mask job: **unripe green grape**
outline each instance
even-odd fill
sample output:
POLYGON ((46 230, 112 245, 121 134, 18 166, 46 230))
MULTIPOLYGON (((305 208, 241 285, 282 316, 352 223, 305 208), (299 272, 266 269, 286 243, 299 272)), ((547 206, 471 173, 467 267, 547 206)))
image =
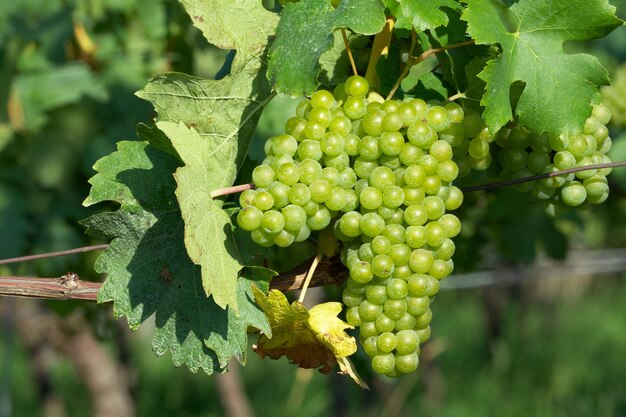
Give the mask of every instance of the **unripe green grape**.
POLYGON ((334 101, 334 96, 329 91, 325 90, 319 90, 314 92, 310 99, 310 103, 311 107, 316 108, 329 109, 333 107, 334 101))
POLYGON ((321 149, 326 155, 335 156, 339 155, 343 151, 345 142, 343 137, 339 133, 333 132, 328 132, 321 138, 320 145, 321 149))
POLYGON ((473 138, 477 137, 480 132, 484 128, 484 123, 481 117, 476 114, 470 113, 466 114, 462 123, 462 124, 466 137, 473 138))
POLYGON ((363 234, 372 238, 380 234, 383 230, 385 226, 385 221, 378 214, 374 213, 365 213, 361 218, 360 226, 363 234))
POLYGON ((365 132, 369 135, 376 137, 380 136, 383 131, 382 124, 385 113, 384 111, 375 109, 371 110, 368 109, 362 119, 361 126, 365 132))
POLYGON ((395 208, 399 207, 403 204, 405 196, 402 188, 397 186, 393 185, 392 186, 385 188, 383 194, 383 204, 387 207, 391 208, 395 208))
POLYGON ((362 321, 359 315, 358 311, 358 307, 351 307, 347 309, 346 314, 346 321, 352 326, 357 327, 361 325, 362 321))
POLYGON ((260 228, 251 231, 251 237, 252 241, 259 245, 263 247, 270 247, 274 244, 273 240, 272 235, 266 233, 260 228))
POLYGON ((327 206, 329 210, 336 211, 340 211, 346 204, 347 192, 343 189, 339 187, 333 187, 330 194, 329 198, 325 201, 325 205, 327 206))
POLYGON ((508 138, 508 147, 527 148, 530 144, 530 134, 522 128, 518 127, 514 127, 509 131, 508 138))
POLYGON ((382 313, 376 318, 375 323, 376 328, 380 334, 381 333, 390 332, 394 330, 396 322, 392 319, 387 316, 386 314, 382 313))
POLYGON ((285 229, 284 229, 280 231, 280 232, 273 236, 273 243, 280 247, 287 247, 294 243, 296 235, 291 232, 285 229))
POLYGON ((582 134, 577 134, 570 137, 569 143, 566 149, 568 151, 578 159, 584 157, 587 151, 588 143, 586 137, 582 134))
POLYGON ((422 188, 426 194, 430 195, 434 195, 438 193, 440 188, 442 185, 440 177, 436 175, 432 175, 426 177, 422 186, 422 188))
POLYGON ((441 217, 445 212, 445 206, 443 201, 439 197, 435 196, 428 196, 423 199, 422 205, 426 210, 429 220, 435 220, 441 217))
MULTIPOLYGON (((465 139, 465 133, 463 129, 463 125, 459 123, 453 123, 446 129, 438 134, 439 139, 447 142, 454 148, 461 144, 465 139)), ((455 155, 459 152, 458 151, 454 151, 455 155)))
POLYGON ((264 232, 271 235, 279 233, 284 227, 285 223, 284 218, 282 214, 276 210, 269 210, 264 213, 261 222, 261 227, 264 232))
POLYGON ((344 212, 352 211, 357 209, 359 205, 359 200, 354 190, 350 189, 345 191, 345 197, 346 203, 344 207, 340 210, 344 212))
POLYGON ((414 316, 413 316, 407 311, 400 319, 396 320, 394 329, 397 331, 409 330, 413 330, 414 326, 415 326, 416 320, 414 316))
POLYGON ((367 300, 363 300, 359 306, 359 315, 363 321, 374 321, 383 311, 383 307, 379 305, 371 303, 367 300))
POLYGON ((597 174, 593 176, 584 180, 583 184, 586 190, 588 197, 597 198, 609 192, 609 188, 608 183, 606 177, 597 174))
POLYGON ((451 145, 447 142, 443 140, 436 140, 430 147, 430 154, 437 159, 440 163, 445 161, 449 161, 453 155, 453 151, 451 145))
POLYGON ((389 299, 394 299, 398 300, 403 299, 407 296, 409 291, 407 282, 401 279, 395 278, 391 278, 387 284, 387 289, 386 287, 387 294, 389 299))
POLYGON ((409 265, 412 270, 417 273, 427 273, 434 262, 434 258, 432 252, 428 250, 422 249, 415 249, 411 254, 409 261, 409 265))
POLYGON ((360 157, 366 160, 374 160, 380 157, 382 153, 379 147, 378 143, 379 139, 373 136, 364 136, 361 140, 359 144, 359 151, 360 157))
POLYGON ((330 156, 328 155, 324 156, 323 161, 327 168, 332 168, 338 171, 342 171, 349 168, 350 163, 350 159, 346 152, 342 152, 336 156, 330 156))
POLYGON ((437 221, 430 221, 425 227, 428 235, 427 239, 427 243, 430 247, 435 248, 439 247, 443 242, 448 237, 446 231, 442 225, 437 221))
POLYGON ((306 125, 306 120, 302 118, 296 116, 288 119, 285 125, 285 133, 292 136, 299 142, 304 139, 304 129, 306 125))
POLYGON ((392 275, 394 267, 394 263, 390 256, 386 255, 375 255, 371 262, 372 271, 376 277, 386 278, 392 275))
POLYGON ((401 133, 397 132, 384 132, 381 136, 379 140, 379 146, 382 153, 389 156, 394 156, 399 155, 402 149, 402 145, 405 143, 404 138, 401 133))
POLYGON ((449 211, 453 211, 457 209, 462 205, 463 199, 463 193, 459 188, 455 186, 450 186, 450 193, 448 197, 445 202, 444 208, 449 211))
POLYGON ((306 224, 309 229, 314 230, 321 230, 325 228, 330 223, 331 219, 331 215, 328 209, 322 206, 314 215, 308 218, 306 224))
POLYGON ((387 254, 391 251, 392 245, 391 241, 385 236, 380 235, 375 237, 374 237, 370 245, 373 253, 377 255, 382 255, 387 254))
POLYGON ((403 124, 403 118, 397 111, 393 111, 388 113, 383 117, 382 124, 382 128, 384 132, 396 132, 402 128, 403 124))
POLYGON ((263 217, 263 212, 257 208, 252 206, 245 207, 238 213, 237 220, 238 225, 244 230, 248 231, 252 231, 259 228, 261 225, 261 221, 263 217))
POLYGON ((258 165, 253 171, 252 175, 252 179, 255 185, 260 188, 265 188, 269 187, 276 178, 276 174, 274 170, 270 166, 266 165, 258 165))
POLYGON ((379 190, 383 190, 384 188, 389 187, 395 184, 395 175, 391 169, 387 167, 377 167, 373 169, 368 179, 370 186, 378 188, 379 190))
POLYGON ((454 255, 455 249, 455 245, 451 238, 449 238, 445 240, 444 241, 440 247, 436 250, 436 256, 438 259, 447 260, 452 259, 450 258, 454 255))
POLYGON ((397 110, 403 122, 403 127, 407 127, 413 123, 417 120, 417 113, 414 107, 409 103, 402 103, 397 110))
POLYGON ((256 194, 258 191, 253 189, 249 189, 242 192, 239 197, 239 203, 242 208, 244 208, 252 205, 256 194))
POLYGON ((393 372, 395 368, 395 356, 391 353, 386 354, 375 355, 372 359, 372 368, 377 374, 385 375, 389 374, 393 372))
POLYGON ((374 169, 379 166, 378 162, 374 160, 373 161, 369 161, 359 156, 354 162, 353 169, 356 174, 359 178, 368 179, 374 169))
POLYGON ((417 330, 426 328, 430 323, 432 320, 432 311, 428 308, 425 313, 420 316, 416 317, 416 322, 415 329, 417 330))
POLYGON ((441 181, 448 183, 454 181, 458 177, 459 173, 459 169, 456 163, 451 160, 440 162, 437 174, 437 176, 441 178, 441 181))
POLYGON ((307 218, 306 213, 302 207, 298 205, 291 204, 283 208, 281 212, 283 216, 285 221, 284 228, 290 231, 298 232, 305 225, 307 218))
POLYGON ((415 317, 419 317, 423 315, 428 309, 430 305, 430 300, 429 296, 413 297, 415 296, 409 296, 405 298, 407 305, 407 313, 408 313, 415 317))
POLYGON ((396 267, 400 266, 407 265, 410 257, 411 249, 407 244, 402 243, 398 243, 393 245, 389 254, 391 257, 396 267))
POLYGON ((406 230, 405 235, 405 239, 406 243, 409 247, 413 249, 417 249, 423 247, 426 243, 428 239, 428 234, 427 229, 423 226, 409 226, 406 230))
POLYGON ((382 232, 381 232, 383 236, 388 238, 392 244, 404 243, 405 239, 405 229, 401 224, 388 223, 384 228, 382 232))
POLYGON ((359 148, 360 138, 356 135, 351 133, 344 137, 344 151, 350 156, 355 156, 359 155, 359 148))
POLYGON ((364 295, 355 293, 348 288, 345 288, 342 293, 342 300, 344 304, 348 307, 358 307, 365 299, 364 295))
POLYGON ((361 234, 360 225, 361 214, 355 211, 351 211, 346 213, 340 218, 339 223, 339 227, 343 234, 349 237, 356 237, 361 234))
POLYGON ((460 233, 461 229, 461 222, 458 217, 453 214, 445 213, 437 222, 442 226, 445 231, 447 238, 452 238, 456 236, 460 233))
POLYGON ((417 369, 419 362, 419 358, 417 353, 413 352, 405 355, 401 355, 399 354, 395 356, 395 369, 401 373, 406 374, 412 373, 417 369))
POLYGON ((308 114, 308 123, 313 123, 318 124, 322 126, 326 129, 332 119, 332 113, 328 109, 322 108, 313 108, 308 114))
POLYGON ((297 154, 301 160, 308 159, 319 161, 323 156, 323 152, 321 148, 319 140, 306 139, 300 143, 298 147, 297 154))
POLYGON ((360 260, 362 260, 370 262, 373 258, 375 255, 372 250, 371 248, 371 244, 369 243, 363 243, 359 248, 357 253, 360 260))
MULTIPOLYGON (((430 279, 428 275, 424 274, 412 274, 408 279, 407 283, 408 287, 409 295, 416 298, 427 297, 429 293, 430 283, 430 279)), ((427 307, 430 304, 426 304, 427 307)))
POLYGON ((291 135, 283 134, 273 138, 272 146, 272 150, 274 155, 283 155, 294 156, 296 152, 298 147, 298 143, 296 139, 291 135))
POLYGON ((311 200, 316 203, 324 203, 330 196, 332 190, 332 186, 325 179, 319 179, 312 182, 309 186, 311 196, 311 200))
POLYGON ((452 123, 461 123, 464 119, 464 111, 462 107, 458 103, 454 102, 449 102, 443 107, 448 111, 448 115, 452 123))
POLYGON ((390 331, 382 333, 378 336, 377 343, 377 347, 380 352, 387 353, 392 352, 396 347, 397 342, 396 335, 390 331))
POLYGON ((568 146, 569 144, 569 137, 565 134, 560 134, 562 135, 555 136, 551 136, 548 138, 548 142, 551 149, 556 152, 564 151, 568 146))
POLYGON ((531 190, 531 194, 535 199, 540 200, 550 200, 555 193, 555 189, 546 186, 540 182, 535 182, 531 190))
POLYGON ((289 204, 289 200, 288 196, 290 189, 290 187, 279 181, 274 181, 270 186, 268 190, 274 199, 274 208, 282 208, 289 204))
POLYGON ((365 208, 370 210, 374 210, 381 206, 383 197, 382 198, 382 193, 379 188, 371 187, 367 187, 360 193, 359 198, 361 206, 365 208))
MULTIPOLYGON (((403 265, 399 265, 394 268, 394 272, 392 273, 392 277, 394 278, 398 278, 406 280, 413 272, 408 265, 408 256, 407 258, 407 264, 403 265)), ((410 257, 410 252, 409 255, 410 257)))
POLYGON ((420 159, 418 163, 424 170, 427 176, 436 175, 439 167, 439 163, 436 158, 428 154, 424 154, 420 159))
POLYGON ((525 167, 528 155, 524 149, 518 148, 509 148, 504 151, 504 163, 505 167, 512 171, 516 171, 525 167))
POLYGON ((489 153, 490 148, 488 143, 480 138, 478 137, 470 140, 468 151, 470 156, 475 159, 482 159, 486 157, 489 153))
POLYGON ((585 187, 579 181, 573 181, 563 186, 561 190, 561 197, 563 202, 569 206, 573 207, 578 206, 584 202, 587 197, 587 193, 585 187))
POLYGON ((418 120, 412 124, 408 127, 406 135, 409 141, 413 144, 423 149, 429 149, 432 144, 437 140, 437 134, 435 130, 429 124, 424 122, 420 120, 418 120))
POLYGON ((554 164, 558 170, 565 170, 570 169, 576 166, 576 159, 573 154, 565 150, 557 152, 554 156, 554 164))
POLYGON ((420 226, 425 224, 428 219, 428 213, 422 204, 414 204, 407 207, 404 212, 404 220, 408 225, 413 226, 420 226))
POLYGON ((358 97, 364 97, 367 93, 369 89, 369 84, 367 80, 363 77, 357 75, 353 75, 348 78, 345 82, 344 87, 346 93, 351 96, 358 97))
POLYGON ((310 201, 304 205, 303 208, 308 216, 312 216, 320 209, 320 205, 319 204, 312 201, 310 201))
POLYGON ((398 169, 403 166, 398 156, 395 156, 381 155, 378 160, 381 166, 384 166, 394 170, 398 169))
POLYGON ((363 98, 351 96, 346 99, 344 103, 343 108, 345 114, 349 119, 356 120, 362 119, 366 113, 367 107, 365 100, 363 98))
MULTIPOLYGON (((590 169, 583 171, 577 172, 576 171, 575 176, 580 179, 584 179, 589 178, 596 174, 597 170, 595 169, 590 169)), ((587 156, 586 156, 581 159, 581 160, 577 162, 576 166, 581 167, 593 165, 595 164, 595 162, 591 157, 587 156)))
POLYGON ((405 299, 387 299, 383 306, 383 310, 386 315, 395 320, 400 319, 407 311, 407 305, 405 299))
POLYGON ((369 285, 365 292, 365 296, 369 302, 378 305, 383 306, 387 298, 386 287, 383 285, 369 285))
POLYGON ((344 115, 340 115, 338 116, 334 116, 330 123, 328 127, 329 131, 337 133, 343 137, 347 136, 351 133, 352 127, 352 123, 348 117, 344 115))
POLYGON ((416 329, 421 344, 424 343, 430 339, 431 334, 431 330, 430 326, 425 327, 427 328, 421 329, 416 329))
POLYGON ((413 187, 407 187, 403 187, 404 197, 404 204, 409 206, 421 203, 425 197, 425 190, 421 187, 417 188, 413 187))
POLYGON ((272 195, 268 191, 260 190, 256 195, 253 201, 253 206, 262 211, 266 211, 271 209, 274 205, 274 199, 272 195))
POLYGON ((423 155, 423 151, 417 146, 411 143, 406 142, 402 146, 402 148, 400 152, 399 157, 401 163, 408 167, 412 165, 417 164, 423 155))
POLYGON ((364 321, 364 319, 359 329, 360 337, 363 340, 369 338, 369 337, 378 336, 378 332, 375 326, 375 322, 373 321, 364 321))
POLYGON ((362 260, 354 264, 350 270, 350 279, 358 283, 364 284, 370 282, 374 276, 371 267, 370 263, 362 260))
POLYGON ((426 119, 428 123, 435 131, 439 132, 444 130, 450 126, 451 122, 448 112, 444 107, 438 106, 432 106, 429 110, 426 119))
POLYGON ((323 137, 326 132, 326 125, 315 121, 308 120, 303 131, 304 135, 309 139, 319 141, 323 137))
POLYGON ((432 266, 429 270, 429 274, 438 280, 440 280, 448 276, 452 273, 453 269, 453 262, 450 260, 446 261, 439 259, 435 259, 432 266))
POLYGON ((293 162, 288 162, 290 163, 285 163, 279 166, 276 173, 277 179, 281 182, 286 185, 291 186, 297 183, 299 179, 300 171, 297 165, 293 162))
POLYGON ((306 225, 302 227, 297 231, 296 236, 294 242, 302 242, 306 240, 310 237, 310 229, 306 225))
POLYGON ((371 336, 362 341, 362 345, 365 352, 371 357, 373 357, 380 354, 382 352, 379 352, 377 346, 377 341, 378 337, 377 335, 375 336, 371 336))

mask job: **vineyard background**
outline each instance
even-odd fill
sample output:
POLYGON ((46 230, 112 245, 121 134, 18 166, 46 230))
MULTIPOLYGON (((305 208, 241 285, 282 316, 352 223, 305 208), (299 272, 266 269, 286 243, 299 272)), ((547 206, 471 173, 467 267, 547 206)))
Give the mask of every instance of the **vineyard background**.
MULTIPOLYGON (((194 374, 150 353, 151 329, 130 333, 125 324, 113 321, 110 306, 77 301, 38 302, 20 299, 0 298, 2 335, 0 350, 0 416, 147 416, 280 415, 395 416, 407 411, 424 416, 524 415, 580 416, 626 416, 626 278, 626 168, 611 173, 611 195, 606 203, 586 211, 573 211, 554 224, 524 197, 508 189, 470 194, 459 216, 465 224, 455 260, 457 273, 447 280, 433 307, 433 338, 426 347, 418 373, 395 382, 369 374, 365 356, 354 358, 364 378, 371 383, 372 393, 364 392, 345 378, 296 369, 283 361, 261 360, 251 352, 245 369, 235 363, 225 377, 194 374)), ((208 46, 178 2, 159 0, 149 2, 112 0, 63 2, 27 0, 0 6, 0 102, 0 162, 0 259, 100 243, 86 236, 78 221, 95 212, 82 207, 94 161, 113 151, 118 140, 135 138, 136 122, 149 122, 153 116, 151 106, 134 95, 153 74, 174 70, 209 78, 220 77, 233 54, 208 46)), ((0 267, 0 275, 55 277, 74 270, 84 280, 101 281, 93 269, 95 253, 0 267)), ((251 158, 261 159, 264 139, 279 132, 298 102, 277 96, 264 111, 251 150, 251 158)), ((597 55, 612 74, 626 65, 626 26, 601 41, 570 46, 597 55)), ((613 161, 626 161, 626 132, 623 126, 612 124, 613 161)), ((333 287, 315 291, 318 299, 338 299, 339 290, 333 287)), ((626 19, 626 1, 612 1, 621 19, 626 19)))

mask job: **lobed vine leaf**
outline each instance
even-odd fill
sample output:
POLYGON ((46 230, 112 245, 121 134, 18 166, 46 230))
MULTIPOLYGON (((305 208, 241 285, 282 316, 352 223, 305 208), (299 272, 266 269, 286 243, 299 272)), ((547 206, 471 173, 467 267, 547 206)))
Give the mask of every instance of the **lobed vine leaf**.
POLYGON ((267 44, 267 39, 273 32, 279 19, 277 15, 265 9, 258 0, 242 0, 235 2, 226 2, 218 0, 180 0, 183 6, 191 18, 194 25, 200 29, 209 43, 223 49, 234 49, 241 53, 251 53, 260 55, 267 44))
POLYGON ((358 375, 347 357, 356 352, 357 348, 355 339, 347 334, 345 330, 352 327, 337 317, 342 309, 341 303, 331 302, 319 304, 309 310, 301 303, 297 301, 290 304, 284 294, 277 290, 271 290, 268 295, 253 287, 256 300, 261 309, 267 314, 272 331, 271 335, 264 334, 260 335, 257 345, 253 347, 259 356, 275 359, 285 356, 292 362, 303 368, 320 368, 321 373, 329 373, 336 364, 340 365, 341 372, 350 375, 362 388, 368 388, 358 375))
POLYGON ((309 0, 296 3, 286 3, 276 30, 276 38, 270 49, 270 57, 268 67, 268 77, 278 92, 298 96, 309 95, 315 90, 317 77, 320 72, 319 60, 323 53, 329 50, 333 44, 333 31, 342 28, 347 28, 357 33, 369 35, 379 32, 385 23, 384 6, 380 0, 342 0, 337 8, 333 8, 328 0, 309 0))
POLYGON ((436 28, 447 24, 449 20, 448 16, 442 8, 444 7, 458 11, 462 9, 461 5, 457 2, 453 0, 433 0, 426 2, 419 0, 385 0, 385 4, 396 18, 395 27, 405 29, 410 29, 414 28, 419 31, 423 31, 436 28))
POLYGON ((108 275, 98 296, 98 302, 113 302, 115 317, 126 316, 133 330, 154 314, 157 322, 152 349, 158 356, 170 350, 175 365, 186 364, 193 372, 202 369, 208 373, 224 370, 229 359, 234 356, 244 363, 247 347, 247 327, 251 326, 266 332, 272 332, 264 313, 254 303, 252 292, 253 274, 247 274, 248 278, 240 277, 236 282, 238 316, 232 308, 222 309, 213 299, 204 295, 200 270, 189 258, 184 244, 183 225, 175 194, 176 186, 172 172, 181 166, 180 160, 143 142, 120 142, 116 152, 99 160, 94 167, 98 173, 90 180, 92 189, 84 204, 88 206, 104 201, 114 201, 120 204, 119 210, 95 215, 83 221, 89 233, 112 239, 110 246, 96 261, 95 270, 108 275))
POLYGON ((239 261, 239 256, 231 228, 229 216, 210 195, 211 190, 219 188, 220 179, 221 159, 213 157, 216 151, 214 143, 204 139, 193 129, 189 129, 183 123, 159 122, 155 125, 168 137, 185 165, 177 169, 174 175, 177 184, 176 195, 185 225, 184 241, 189 256, 194 263, 201 266, 203 287, 206 294, 214 297, 216 303, 224 309, 229 304, 234 311, 238 311, 237 302, 237 278, 242 266, 239 261))
POLYGON ((608 74, 596 58, 587 54, 568 54, 562 49, 565 41, 582 41, 603 37, 622 23, 615 16, 615 9, 605 0, 556 0, 548 2, 540 0, 521 0, 510 7, 506 15, 490 0, 470 0, 462 18, 468 22, 468 32, 478 44, 498 43, 503 51, 496 59, 489 61, 479 76, 488 84, 481 102, 485 107, 484 116, 490 129, 497 130, 513 118, 509 92, 512 84, 519 81, 526 84, 515 110, 521 124, 534 133, 540 134, 545 132, 555 134, 574 131, 583 126, 584 122, 591 112, 591 102, 598 93, 598 86, 609 83, 608 74))

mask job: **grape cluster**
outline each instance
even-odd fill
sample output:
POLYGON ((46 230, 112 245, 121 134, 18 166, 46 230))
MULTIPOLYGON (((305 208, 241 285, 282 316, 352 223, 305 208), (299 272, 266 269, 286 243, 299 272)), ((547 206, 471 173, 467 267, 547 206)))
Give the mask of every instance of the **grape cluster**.
POLYGON ((351 158, 359 153, 360 138, 354 132, 353 120, 360 118, 366 106, 363 96, 368 90, 358 78, 346 82, 346 90, 352 93, 343 106, 339 106, 332 93, 325 90, 316 91, 309 100, 303 101, 297 108, 297 115, 286 122, 285 134, 270 138, 265 145, 266 159, 253 170, 252 178, 257 189, 244 191, 240 197, 241 210, 237 218, 238 224, 242 229, 249 231, 254 242, 263 246, 277 245, 283 247, 308 239, 311 232, 325 229, 339 212, 346 212, 356 209, 359 203, 355 188, 357 177, 351 163, 351 158))
MULTIPOLYGON (((592 115, 587 119, 582 132, 552 136, 531 134, 519 127, 503 129, 496 135, 497 157, 502 169, 500 173, 502 179, 520 178, 535 175, 565 170, 573 168, 611 162, 607 153, 611 147, 611 140, 606 126, 611 116, 609 109, 601 104, 593 107, 592 115)), ((556 176, 533 182, 524 183, 516 185, 517 190, 528 192, 537 200, 546 201, 549 211, 554 211, 555 205, 562 204, 572 207, 579 206, 587 201, 592 204, 600 204, 607 199, 609 191, 606 175, 610 173, 610 168, 581 171, 564 176, 556 176)))
POLYGON ((349 268, 350 277, 343 293, 347 321, 360 329, 360 338, 365 351, 371 356, 374 370, 382 374, 394 376, 412 372, 418 365, 419 345, 430 337, 430 303, 439 290, 439 280, 452 273, 455 245, 451 239, 460 232, 461 225, 458 217, 446 212, 458 208, 464 199, 460 189, 452 185, 459 173, 459 167, 453 160, 454 148, 465 157, 468 152, 467 139, 464 133, 464 110, 455 103, 427 103, 420 99, 401 101, 376 99, 375 95, 367 97, 369 86, 364 78, 354 75, 333 92, 319 90, 297 107, 296 116, 286 121, 285 134, 268 139, 265 148, 266 159, 252 173, 256 190, 246 190, 240 197, 241 210, 237 218, 240 227, 251 232, 252 240, 263 246, 284 246, 307 239, 312 231, 333 227, 335 236, 344 243, 340 259, 349 268))

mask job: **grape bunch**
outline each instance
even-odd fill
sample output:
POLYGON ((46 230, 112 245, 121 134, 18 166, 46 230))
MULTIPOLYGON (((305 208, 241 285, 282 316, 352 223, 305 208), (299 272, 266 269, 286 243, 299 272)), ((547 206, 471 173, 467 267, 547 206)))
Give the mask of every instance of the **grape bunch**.
MULTIPOLYGON (((236 218, 240 228, 251 232, 252 240, 263 246, 285 246, 307 239, 312 232, 332 227, 336 238, 344 243, 340 259, 349 268, 350 276, 343 295, 347 321, 360 329, 360 338, 365 351, 371 356, 374 371, 394 377, 411 372, 418 366, 419 345, 430 337, 430 303, 439 290, 439 281, 452 272, 455 246, 452 240, 460 231, 461 225, 458 217, 446 212, 458 208, 464 199, 460 189, 451 184, 459 174, 459 168, 453 160, 454 148, 459 155, 467 156, 469 139, 464 135, 464 110, 455 103, 427 103, 419 98, 405 101, 383 100, 378 95, 368 94, 369 86, 364 77, 352 76, 333 92, 319 90, 297 107, 296 116, 286 121, 285 134, 268 139, 265 148, 266 159, 252 173, 256 189, 243 192, 240 197, 241 210, 236 218)), ((476 135, 483 130, 483 123, 469 119, 480 128, 476 135)))
MULTIPOLYGON (((611 140, 606 126, 611 116, 609 109, 602 105, 594 105, 591 116, 587 119, 582 132, 552 136, 531 134, 519 127, 501 130, 496 135, 495 143, 497 147, 496 156, 501 166, 500 179, 520 178, 535 175, 565 170, 573 168, 611 162, 607 153, 611 147, 611 140)), ((519 191, 530 192, 535 199, 546 202, 549 212, 553 211, 556 205, 562 204, 572 207, 579 206, 587 201, 592 204, 600 204, 607 199, 609 191, 606 175, 612 172, 610 168, 580 171, 563 176, 555 176, 538 181, 519 184, 515 186, 519 191)))

